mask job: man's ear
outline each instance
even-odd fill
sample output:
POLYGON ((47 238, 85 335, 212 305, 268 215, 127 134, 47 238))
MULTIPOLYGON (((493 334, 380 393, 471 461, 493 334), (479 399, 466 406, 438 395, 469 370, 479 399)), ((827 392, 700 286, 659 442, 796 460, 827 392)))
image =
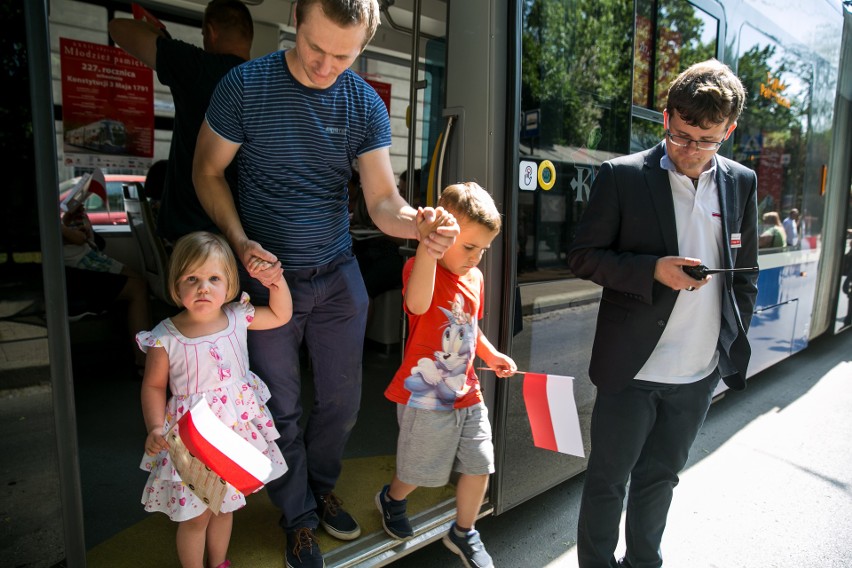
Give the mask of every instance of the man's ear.
POLYGON ((216 44, 218 37, 218 32, 215 26, 210 23, 204 25, 205 38, 207 38, 208 44, 212 46, 216 44))
POLYGON ((735 121, 734 123, 730 125, 727 131, 723 140, 727 140, 736 128, 737 127, 737 123, 735 121))
POLYGON ((664 124, 664 129, 668 129, 669 127, 669 117, 668 110, 664 108, 663 112, 664 124))

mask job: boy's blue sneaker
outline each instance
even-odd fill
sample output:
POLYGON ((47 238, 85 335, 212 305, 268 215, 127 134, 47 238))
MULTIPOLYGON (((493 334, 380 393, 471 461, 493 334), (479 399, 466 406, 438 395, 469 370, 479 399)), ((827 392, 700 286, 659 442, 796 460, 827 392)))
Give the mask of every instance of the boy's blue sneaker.
POLYGON ((465 535, 460 537, 456 535, 456 523, 454 522, 449 531, 442 539, 445 546, 460 557, 464 565, 468 568, 493 568, 493 562, 490 556, 487 552, 482 542, 478 531, 472 530, 465 535))
POLYGON ((338 539, 347 541, 356 539, 360 536, 361 532, 360 526, 350 514, 342 508, 342 501, 333 493, 329 493, 324 495, 314 495, 318 505, 318 513, 320 520, 320 524, 327 533, 338 539))
POLYGON ((325 568, 325 564, 313 529, 306 527, 301 527, 292 532, 288 532, 286 536, 286 548, 285 559, 287 568, 325 568))
POLYGON ((376 495, 375 500, 377 506, 382 516, 382 524, 387 534, 396 539, 402 540, 406 540, 412 537, 414 533, 406 514, 406 510, 407 500, 394 501, 388 498, 389 485, 385 485, 381 491, 376 495))

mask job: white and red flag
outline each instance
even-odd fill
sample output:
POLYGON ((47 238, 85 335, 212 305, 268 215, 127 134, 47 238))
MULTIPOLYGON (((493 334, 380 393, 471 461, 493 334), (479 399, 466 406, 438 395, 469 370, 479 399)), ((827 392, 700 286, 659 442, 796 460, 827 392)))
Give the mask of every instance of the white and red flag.
POLYGON ((585 458, 577 410, 573 390, 573 377, 557 375, 550 375, 526 372, 524 380, 523 394, 532 431, 534 446, 585 458))
POLYGON ((244 494, 249 494, 259 489, 267 482, 273 479, 273 466, 269 458, 218 419, 205 400, 201 399, 185 414, 181 417, 177 423, 180 440, 193 457, 204 463, 207 467, 244 494))
POLYGON ((107 194, 105 176, 102 170, 96 167, 92 173, 87 192, 99 195, 108 208, 108 198, 107 194))

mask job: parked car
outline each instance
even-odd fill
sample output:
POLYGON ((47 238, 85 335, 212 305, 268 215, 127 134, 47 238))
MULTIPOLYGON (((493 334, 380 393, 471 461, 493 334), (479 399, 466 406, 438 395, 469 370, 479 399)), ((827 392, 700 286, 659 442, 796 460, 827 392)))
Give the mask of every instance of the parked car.
MULTIPOLYGON (((123 185, 136 184, 144 189, 145 176, 125 174, 105 174, 107 197, 106 204, 101 197, 95 194, 90 195, 85 204, 86 211, 90 220, 93 225, 120 225, 127 224, 127 219, 124 208, 123 193, 123 185)), ((80 178, 76 177, 59 183, 59 197, 61 201, 80 178)))

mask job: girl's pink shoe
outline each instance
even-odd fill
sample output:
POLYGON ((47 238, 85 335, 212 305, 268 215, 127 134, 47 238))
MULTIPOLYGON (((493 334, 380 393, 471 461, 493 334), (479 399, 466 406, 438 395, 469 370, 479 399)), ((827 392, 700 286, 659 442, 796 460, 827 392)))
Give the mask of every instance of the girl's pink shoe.
POLYGON ((231 564, 229 560, 227 560, 225 561, 216 567, 217 568, 230 568, 231 564))

